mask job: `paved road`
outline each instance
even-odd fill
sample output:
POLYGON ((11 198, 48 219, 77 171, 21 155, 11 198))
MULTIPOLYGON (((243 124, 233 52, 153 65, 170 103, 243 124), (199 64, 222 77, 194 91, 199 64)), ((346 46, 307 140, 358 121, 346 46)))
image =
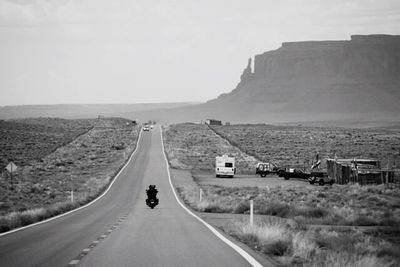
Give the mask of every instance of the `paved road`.
POLYGON ((135 155, 106 196, 92 205, 62 218, 8 235, 0 237, 0 266, 64 266, 75 264, 81 266, 244 266, 249 266, 248 262, 232 249, 220 240, 205 227, 179 206, 174 197, 169 184, 160 136, 160 130, 157 126, 151 132, 143 132, 135 155), (145 205, 145 188, 150 184, 156 184, 159 190, 160 204, 153 211, 145 205))

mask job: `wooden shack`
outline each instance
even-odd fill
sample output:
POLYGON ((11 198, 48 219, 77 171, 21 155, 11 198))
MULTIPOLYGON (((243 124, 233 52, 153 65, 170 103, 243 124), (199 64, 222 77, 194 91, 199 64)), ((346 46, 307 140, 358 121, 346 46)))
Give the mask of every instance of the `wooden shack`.
POLYGON ((367 184, 373 184, 392 183, 394 180, 394 171, 381 169, 380 165, 380 161, 375 159, 358 159, 355 158, 351 159, 327 159, 327 171, 330 178, 334 179, 337 184, 358 183, 362 185, 367 184))

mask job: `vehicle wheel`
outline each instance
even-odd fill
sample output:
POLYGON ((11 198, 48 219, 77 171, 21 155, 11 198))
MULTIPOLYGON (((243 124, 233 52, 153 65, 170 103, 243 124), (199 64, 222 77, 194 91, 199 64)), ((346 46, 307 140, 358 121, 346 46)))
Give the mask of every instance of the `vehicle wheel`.
POLYGON ((319 181, 319 185, 323 186, 325 184, 323 180, 321 178, 319 181))
POLYGON ((217 178, 219 178, 221 176, 217 174, 216 177, 217 178))
POLYGON ((266 177, 267 173, 263 172, 265 173, 261 173, 260 176, 262 177, 266 177))
POLYGON ((286 180, 289 180, 289 177, 284 176, 285 181, 286 180))
POLYGON ((312 185, 314 184, 314 181, 312 181, 308 182, 312 185))
POLYGON ((332 179, 330 182, 331 187, 332 186, 334 182, 333 181, 332 179))

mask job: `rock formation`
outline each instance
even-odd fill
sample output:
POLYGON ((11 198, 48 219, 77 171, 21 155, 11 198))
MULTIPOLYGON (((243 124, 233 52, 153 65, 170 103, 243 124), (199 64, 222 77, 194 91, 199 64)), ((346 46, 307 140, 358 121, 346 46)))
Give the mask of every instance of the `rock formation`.
MULTIPOLYGON (((207 105, 224 107, 232 110, 235 106, 240 107, 249 107, 249 118, 255 117, 254 112, 263 112, 267 114, 286 114, 286 120, 292 118, 296 120, 302 114, 312 114, 316 115, 327 114, 328 118, 352 116, 359 114, 372 114, 389 112, 393 114, 400 111, 400 36, 384 35, 353 35, 350 40, 342 41, 311 41, 283 43, 279 49, 255 56, 254 71, 251 70, 251 59, 242 75, 239 84, 231 93, 222 95, 216 99, 209 101, 207 105)), ((243 115, 243 120, 247 117, 243 115)))
POLYGON ((248 64, 246 68, 244 70, 242 74, 240 79, 241 79, 240 83, 244 83, 248 80, 252 78, 252 73, 253 75, 251 67, 252 60, 250 57, 248 60, 248 64))

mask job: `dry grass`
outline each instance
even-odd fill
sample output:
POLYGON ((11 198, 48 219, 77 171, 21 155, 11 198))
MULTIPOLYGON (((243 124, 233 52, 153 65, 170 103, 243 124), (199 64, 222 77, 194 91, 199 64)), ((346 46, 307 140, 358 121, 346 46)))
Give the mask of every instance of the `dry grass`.
POLYGON ((14 187, 10 186, 9 179, 0 179, 0 230, 6 230, 31 223, 38 220, 56 215, 88 202, 95 198, 109 183, 123 165, 130 154, 135 148, 140 128, 125 124, 128 120, 116 118, 108 118, 97 121, 93 129, 64 146, 60 147, 52 153, 37 161, 32 161, 27 165, 20 168, 14 177, 14 187), (70 202, 70 191, 73 186, 75 203, 70 202))
POLYGON ((93 119, 70 120, 54 118, 32 118, 18 120, 4 121, 0 120, 0 169, 3 170, 10 160, 11 160, 19 166, 24 166, 36 160, 39 160, 52 152, 58 148, 67 144, 80 135, 85 133, 92 129, 95 122, 93 119))
POLYGON ((270 215, 293 219, 299 223, 304 224, 344 225, 367 226, 371 225, 388 226, 397 226, 400 222, 400 189, 387 189, 382 185, 370 186, 348 185, 336 185, 332 187, 307 187, 285 188, 278 187, 270 188, 246 187, 228 187, 209 185, 202 185, 204 196, 201 203, 199 203, 199 188, 185 187, 179 188, 179 192, 186 203, 198 211, 207 212, 237 213, 244 214, 249 212, 249 199, 254 199, 255 210, 256 214, 270 215))
POLYGON ((263 220, 265 221, 256 221, 254 225, 250 226, 248 221, 234 221, 222 227, 222 230, 235 237, 242 242, 257 250, 270 256, 273 256, 285 266, 377 266, 398 266, 400 259, 398 255, 393 253, 382 253, 385 251, 398 249, 400 245, 391 243, 378 237, 374 237, 366 234, 359 231, 353 230, 343 233, 327 230, 308 230, 302 227, 294 226, 274 221, 263 220))
POLYGON ((199 124, 186 123, 184 124, 176 124, 163 128, 164 134, 164 140, 165 148, 171 167, 180 169, 197 170, 207 170, 214 171, 215 165, 215 157, 227 154, 235 157, 237 169, 238 173, 254 173, 255 168, 257 161, 255 158, 244 153, 237 148, 233 146, 226 140, 216 134, 205 125, 199 124))
POLYGON ((240 238, 241 241, 247 244, 251 245, 257 249, 267 254, 271 254, 277 256, 282 256, 286 253, 291 249, 291 237, 287 230, 285 226, 277 222, 270 224, 260 223, 252 226, 247 222, 240 222, 229 226, 223 230, 230 231, 231 234, 240 238))

